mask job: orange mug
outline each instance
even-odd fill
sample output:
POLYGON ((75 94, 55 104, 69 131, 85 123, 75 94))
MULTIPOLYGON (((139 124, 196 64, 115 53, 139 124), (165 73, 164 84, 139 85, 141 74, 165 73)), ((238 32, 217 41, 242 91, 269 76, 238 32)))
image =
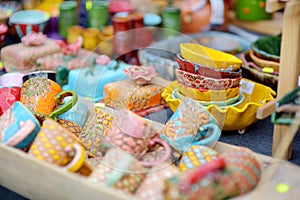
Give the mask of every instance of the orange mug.
POLYGON ((77 94, 73 91, 69 90, 63 91, 60 85, 53 81, 47 78, 43 77, 35 77, 29 79, 25 81, 21 89, 21 94, 20 101, 39 119, 44 119, 46 116, 51 118, 56 119, 58 115, 60 115, 72 108, 77 102, 78 98, 77 94), (72 99, 62 106, 58 108, 58 105, 62 105, 64 102, 64 98, 68 96, 72 96, 72 99))

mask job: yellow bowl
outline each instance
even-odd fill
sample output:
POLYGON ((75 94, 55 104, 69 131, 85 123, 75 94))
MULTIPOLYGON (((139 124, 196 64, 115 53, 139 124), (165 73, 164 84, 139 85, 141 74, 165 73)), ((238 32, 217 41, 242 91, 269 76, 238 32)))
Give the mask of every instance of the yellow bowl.
POLYGON ((231 88, 226 89, 228 90, 200 90, 189 87, 187 87, 179 83, 178 84, 178 91, 185 96, 192 98, 199 101, 222 101, 227 100, 231 98, 233 98, 239 95, 239 87, 231 88))
POLYGON ((242 60, 233 55, 217 50, 198 44, 192 43, 181 43, 180 46, 180 51, 183 58, 192 62, 221 70, 228 69, 235 71, 239 69, 242 64, 242 60))
MULTIPOLYGON (((243 77, 241 84, 241 90, 245 97, 242 103, 235 106, 230 106, 223 108, 213 104, 210 105, 205 108, 208 111, 213 115, 222 130, 238 130, 243 129, 256 122, 257 121, 256 114, 257 109, 268 102, 274 100, 274 96, 277 94, 271 88, 244 78, 243 77)), ((173 112, 175 111, 180 104, 180 99, 173 98, 172 93, 179 85, 177 81, 173 81, 165 88, 161 95, 168 104, 173 112)))

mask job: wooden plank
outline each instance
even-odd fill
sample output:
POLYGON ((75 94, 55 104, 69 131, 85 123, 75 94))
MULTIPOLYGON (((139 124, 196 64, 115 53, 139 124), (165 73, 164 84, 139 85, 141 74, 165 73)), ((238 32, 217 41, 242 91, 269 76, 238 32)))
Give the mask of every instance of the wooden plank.
MULTIPOLYGON (((286 3, 284 14, 284 22, 282 37, 280 61, 279 77, 277 94, 277 98, 279 99, 292 90, 297 87, 298 83, 298 79, 300 67, 300 0, 291 0, 286 3)), ((291 142, 289 142, 294 136, 294 134, 288 134, 288 126, 276 125, 274 127, 273 146, 272 150, 273 156, 284 159, 289 159, 291 155, 291 142), (285 135, 289 135, 290 139, 282 140, 285 135)))
POLYGON ((269 102, 262 106, 257 109, 256 118, 261 120, 269 116, 274 112, 275 106, 277 102, 277 99, 274 100, 269 102))

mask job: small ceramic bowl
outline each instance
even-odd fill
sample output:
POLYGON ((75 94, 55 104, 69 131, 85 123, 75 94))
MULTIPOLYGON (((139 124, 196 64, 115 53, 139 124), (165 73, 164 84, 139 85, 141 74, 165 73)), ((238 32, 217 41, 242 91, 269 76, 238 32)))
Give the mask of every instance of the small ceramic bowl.
POLYGON ((254 51, 251 49, 250 51, 249 49, 249 54, 254 63, 259 67, 264 68, 269 68, 274 70, 272 71, 279 72, 279 62, 263 59, 255 55, 254 51))
POLYGON ((180 69, 192 73, 194 73, 209 77, 214 78, 218 78, 216 79, 223 78, 233 78, 240 77, 242 73, 242 71, 240 68, 236 71, 226 70, 220 70, 203 65, 198 64, 187 60, 183 58, 180 54, 177 54, 176 60, 178 64, 180 69))
MULTIPOLYGON (((219 106, 221 108, 225 108, 227 106, 235 106, 242 102, 244 99, 244 95, 241 93, 236 96, 237 97, 230 98, 226 100, 222 101, 200 101, 194 100, 199 103, 204 107, 206 107, 213 104, 214 105, 219 106)), ((175 88, 172 93, 172 97, 175 98, 182 100, 186 97, 178 91, 178 88, 175 88)))
MULTIPOLYGON (((235 106, 229 106, 222 108, 216 105, 212 104, 204 108, 211 113, 218 123, 222 130, 238 130, 243 129, 252 124, 257 122, 256 113, 259 107, 264 105, 268 102, 274 100, 275 94, 277 93, 270 88, 261 84, 254 82, 248 79, 241 79, 244 81, 246 86, 253 89, 248 95, 246 92, 242 92, 245 97, 243 101, 239 104, 235 106)), ((175 98, 173 98, 172 95, 173 90, 181 87, 177 81, 173 81, 165 88, 161 95, 168 104, 174 113, 179 106, 182 100, 175 98)), ((204 95, 208 95, 207 93, 199 92, 198 98, 204 95)), ((232 89, 229 93, 226 92, 228 97, 233 92, 232 89)), ((225 91, 222 91, 222 96, 225 97, 225 91)), ((237 89, 236 95, 241 92, 237 89)), ((214 93, 209 93, 210 95, 214 93)))
POLYGON ((258 57, 268 60, 279 62, 280 60, 281 39, 281 37, 279 36, 266 36, 260 38, 254 42, 252 43, 251 48, 255 53, 258 57))
POLYGON ((20 39, 24 36, 31 32, 44 32, 47 24, 49 20, 50 16, 45 12, 37 10, 23 10, 15 12, 11 15, 9 19, 9 23, 16 31, 20 39))
POLYGON ((225 90, 231 88, 238 87, 241 79, 243 79, 242 78, 241 74, 239 77, 235 78, 227 78, 217 79, 208 77, 198 74, 196 74, 184 71, 185 70, 176 69, 176 73, 177 81, 181 84, 187 87, 191 87, 195 89, 199 89, 218 90, 225 90))

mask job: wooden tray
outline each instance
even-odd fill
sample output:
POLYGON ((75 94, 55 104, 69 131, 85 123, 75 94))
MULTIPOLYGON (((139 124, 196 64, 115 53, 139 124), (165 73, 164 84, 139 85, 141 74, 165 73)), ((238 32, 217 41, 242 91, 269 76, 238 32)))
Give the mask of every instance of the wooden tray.
MULTIPOLYGON (((87 199, 91 200, 108 199, 117 200, 122 199, 126 199, 130 200, 135 199, 132 195, 125 194, 119 191, 103 186, 93 184, 85 177, 75 174, 63 171, 58 167, 36 159, 17 149, 0 145, 0 184, 5 187, 29 199, 36 199, 51 200, 55 199, 72 200, 77 200, 87 199)), ((276 159, 256 153, 257 158, 261 162, 263 169, 262 179, 254 190, 246 194, 234 199, 270 199, 274 200, 279 199, 297 199, 300 194, 298 186, 300 185, 300 167, 294 165, 289 162, 276 159), (283 183, 288 184, 289 190, 285 193, 278 193, 276 190, 277 185, 283 183)), ((225 151, 237 147, 219 142, 218 141, 214 148, 221 153, 225 151)), ((153 121, 153 125, 158 131, 162 129, 163 125, 153 121)))

